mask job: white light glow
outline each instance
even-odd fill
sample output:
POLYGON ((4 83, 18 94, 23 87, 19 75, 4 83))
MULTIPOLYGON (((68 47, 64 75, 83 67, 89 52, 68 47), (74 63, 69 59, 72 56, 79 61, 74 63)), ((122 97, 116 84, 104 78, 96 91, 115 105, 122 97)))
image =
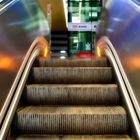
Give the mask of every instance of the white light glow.
POLYGON ((60 59, 66 59, 66 56, 61 56, 60 59))
POLYGON ((109 29, 106 30, 109 32, 114 32, 114 30, 109 28, 109 29))
POLYGON ((65 54, 67 52, 65 50, 61 50, 60 53, 65 54))
POLYGON ((118 22, 122 21, 120 18, 114 17, 113 20, 118 22))
POLYGON ((79 17, 75 16, 72 17, 72 22, 77 23, 81 22, 80 21, 79 17))

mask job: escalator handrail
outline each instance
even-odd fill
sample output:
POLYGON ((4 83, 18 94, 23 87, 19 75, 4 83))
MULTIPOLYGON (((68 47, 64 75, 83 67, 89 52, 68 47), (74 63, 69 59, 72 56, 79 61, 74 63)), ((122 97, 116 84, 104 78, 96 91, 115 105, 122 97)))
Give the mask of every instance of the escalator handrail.
POLYGON ((97 43, 97 48, 98 46, 101 50, 101 55, 105 55, 110 61, 111 62, 117 76, 120 88, 121 88, 124 100, 126 104, 127 109, 133 123, 133 126, 135 130, 135 132, 137 139, 140 139, 140 108, 133 91, 131 87, 127 77, 125 73, 122 65, 120 61, 119 57, 112 44, 108 38, 109 37, 103 36, 97 43))
POLYGON ((11 91, 8 96, 5 102, 5 103, 2 114, 1 123, 0 136, 0 140, 6 139, 5 138, 6 136, 11 124, 13 117, 15 113, 15 111, 17 107, 21 94, 20 94, 24 87, 24 83, 25 83, 29 72, 35 59, 40 55, 41 57, 43 54, 43 52, 46 47, 48 48, 48 42, 43 37, 39 37, 37 38, 36 38, 30 47, 25 57, 17 75, 13 84, 11 91))

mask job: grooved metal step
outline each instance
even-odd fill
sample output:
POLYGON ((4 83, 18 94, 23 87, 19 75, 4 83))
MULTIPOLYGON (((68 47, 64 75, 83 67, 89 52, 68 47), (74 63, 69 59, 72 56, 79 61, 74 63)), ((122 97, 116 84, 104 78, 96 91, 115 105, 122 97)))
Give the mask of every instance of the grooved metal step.
POLYGON ((54 40, 68 40, 68 35, 66 34, 51 34, 51 39, 54 40))
POLYGON ((101 58, 91 59, 66 59, 62 60, 58 59, 53 59, 47 60, 46 58, 40 57, 39 57, 37 61, 39 66, 44 67, 106 67, 108 66, 108 62, 106 58, 105 57, 101 58))
POLYGON ((25 103, 29 104, 38 105, 42 104, 49 105, 118 105, 120 100, 119 99, 118 86, 114 84, 110 84, 104 85, 97 84, 93 85, 94 84, 80 85, 66 85, 54 84, 50 85, 45 84, 43 85, 37 84, 33 84, 35 85, 27 85, 26 87, 26 91, 27 92, 23 93, 25 103))
MULTIPOLYGON (((53 47, 52 46, 51 51, 56 52, 60 51, 59 52, 59 55, 61 50, 68 51, 68 50, 67 46, 60 46, 58 47, 53 47)), ((38 58, 41 59, 45 61, 45 60, 48 61, 48 60, 43 57, 38 58)), ((58 58, 54 58, 52 59, 56 59, 58 58)), ((38 60, 37 60, 38 62, 40 61, 38 60)), ((65 54, 60 54, 63 55, 65 54)), ((52 54, 51 55, 52 57, 52 54)))
POLYGON ((37 83, 47 83, 52 84, 50 83, 57 84, 91 84, 95 83, 98 84, 112 83, 113 79, 112 68, 110 67, 34 67, 32 70, 32 77, 34 82, 37 83))
POLYGON ((65 59, 67 60, 53 59, 48 60, 40 57, 36 62, 30 73, 29 78, 28 84, 23 92, 20 104, 25 106, 19 107, 12 122, 11 131, 12 135, 18 136, 15 140, 39 140, 43 139, 54 140, 81 140, 79 139, 88 140, 131 140, 131 138, 127 135, 131 135, 129 120, 126 113, 125 109, 121 106, 122 104, 120 98, 120 92, 119 88, 116 84, 112 68, 109 64, 107 58, 85 59, 65 59))
POLYGON ((67 136, 63 135, 61 136, 53 135, 55 136, 51 135, 53 136, 49 135, 22 135, 17 138, 15 139, 18 140, 133 140, 127 135, 80 135, 82 136, 78 135, 80 136, 76 135, 67 136))
POLYGON ((29 106, 17 111, 13 124, 15 132, 27 134, 27 133, 34 134, 74 134, 126 134, 128 133, 128 123, 126 114, 125 110, 121 107, 120 106, 112 107, 87 107, 83 106, 79 107, 75 107, 53 106, 29 106))
POLYGON ((54 45, 62 45, 60 44, 64 45, 62 44, 66 45, 65 44, 67 45, 68 44, 68 40, 59 40, 61 39, 57 40, 59 39, 55 39, 51 41, 51 44, 54 45))

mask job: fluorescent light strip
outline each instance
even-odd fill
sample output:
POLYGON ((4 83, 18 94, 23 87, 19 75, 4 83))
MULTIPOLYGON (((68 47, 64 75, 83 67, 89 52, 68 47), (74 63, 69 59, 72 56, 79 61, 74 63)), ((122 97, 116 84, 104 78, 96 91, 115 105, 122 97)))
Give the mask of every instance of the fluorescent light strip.
POLYGON ((137 3, 131 0, 129 0, 129 2, 130 6, 131 6, 137 10, 139 13, 140 11, 140 5, 136 4, 137 3))
POLYGON ((2 7, 0 9, 0 14, 6 10, 7 8, 11 6, 15 3, 19 1, 20 0, 13 0, 9 2, 2 7))
POLYGON ((66 59, 66 56, 61 56, 60 59, 66 59))
POLYGON ((61 50, 60 53, 65 54, 67 52, 65 50, 61 50))
POLYGON ((68 7, 67 0, 63 0, 64 11, 65 15, 66 25, 68 28, 68 16, 67 18, 68 10, 67 12, 68 7))

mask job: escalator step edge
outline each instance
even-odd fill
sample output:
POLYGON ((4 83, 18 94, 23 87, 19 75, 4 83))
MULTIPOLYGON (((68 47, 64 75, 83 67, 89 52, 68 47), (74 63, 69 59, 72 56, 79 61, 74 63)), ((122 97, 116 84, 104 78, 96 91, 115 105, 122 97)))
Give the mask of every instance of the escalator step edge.
POLYGON ((26 104, 31 105, 41 105, 39 104, 46 105, 118 105, 120 104, 120 100, 118 86, 115 84, 88 84, 84 85, 80 84, 75 85, 69 84, 31 84, 33 85, 28 85, 27 84, 26 89, 23 95, 23 100, 26 104))
POLYGON ((86 136, 82 135, 81 136, 79 135, 80 136, 76 135, 66 136, 61 135, 63 136, 59 136, 55 135, 57 136, 45 135, 22 135, 18 137, 17 136, 16 140, 132 140, 132 138, 131 138, 127 135, 84 135, 86 136))
POLYGON ((35 67, 32 69, 32 73, 31 73, 33 81, 36 83, 47 83, 52 84, 50 83, 57 84, 95 84, 93 83, 99 84, 112 83, 114 76, 113 78, 112 68, 110 67, 54 67, 35 67))
POLYGON ((38 66, 43 67, 106 67, 108 66, 108 62, 107 58, 103 57, 102 58, 90 59, 66 59, 62 60, 60 59, 51 59, 49 60, 42 57, 41 57, 37 59, 37 62, 38 66))

